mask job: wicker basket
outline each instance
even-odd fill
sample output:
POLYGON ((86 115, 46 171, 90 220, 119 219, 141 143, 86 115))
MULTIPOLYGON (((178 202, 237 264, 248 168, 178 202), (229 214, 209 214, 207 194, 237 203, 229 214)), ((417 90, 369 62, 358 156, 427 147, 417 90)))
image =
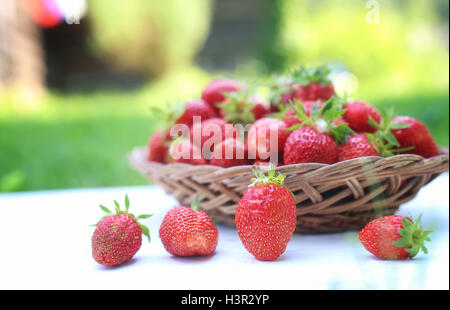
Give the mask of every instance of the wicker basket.
MULTIPOLYGON (((329 165, 312 163, 289 165, 278 167, 277 171, 286 175, 285 186, 295 194, 297 207, 297 231, 304 233, 325 233, 360 229, 371 220, 381 216, 394 214, 401 204, 413 199, 421 188, 449 168, 448 150, 441 149, 441 156, 426 159, 416 155, 398 155, 387 158, 375 157, 364 157, 329 165)), ((166 192, 172 195, 183 205, 190 205, 197 194, 200 198, 201 209, 219 221, 234 226, 234 216, 236 208, 253 175, 251 166, 239 166, 228 168, 212 166, 194 166, 186 164, 163 164, 146 161, 147 150, 143 148, 135 148, 129 156, 130 164, 145 177, 163 187, 166 192)))

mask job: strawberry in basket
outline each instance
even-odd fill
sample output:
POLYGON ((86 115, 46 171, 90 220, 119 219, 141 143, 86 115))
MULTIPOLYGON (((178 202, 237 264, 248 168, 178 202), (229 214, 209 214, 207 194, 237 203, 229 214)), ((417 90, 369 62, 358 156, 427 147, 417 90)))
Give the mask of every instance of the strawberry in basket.
POLYGON ((148 144, 148 151, 147 160, 150 161, 162 163, 165 163, 168 154, 169 148, 166 142, 166 134, 161 130, 157 130, 151 137, 148 144))
POLYGON ((290 134, 284 122, 280 120, 272 118, 263 118, 256 121, 250 128, 247 138, 247 145, 249 158, 264 160, 273 159, 274 155, 278 156, 282 154, 285 143, 290 134), (273 145, 275 149, 272 149, 273 145))
POLYGON ((393 124, 397 125, 400 124, 405 124, 410 125, 402 128, 398 126, 392 130, 393 135, 395 136, 399 144, 399 148, 407 148, 411 147, 413 149, 406 151, 399 151, 399 153, 405 153, 416 154, 427 158, 439 155, 439 150, 437 145, 431 134, 428 129, 424 124, 417 120, 413 118, 409 117, 398 117, 393 120, 393 124))
POLYGON ((199 210, 199 201, 197 197, 192 204, 191 208, 183 206, 178 206, 168 211, 164 218, 160 227, 159 234, 162 243, 165 249, 170 253, 177 256, 205 256, 210 255, 215 251, 218 241, 218 232, 217 228, 209 216, 204 212, 199 210))
POLYGON ((291 101, 297 99, 303 101, 315 101, 320 100, 325 101, 331 98, 335 93, 334 86, 333 86, 329 77, 330 70, 325 66, 315 67, 309 69, 302 66, 286 77, 279 77, 274 80, 270 86, 270 98, 271 106, 273 111, 278 111, 279 104, 287 105, 291 101))
POLYGON ((238 139, 232 138, 228 138, 221 143, 216 146, 213 153, 211 157, 210 164, 215 166, 219 166, 225 168, 234 166, 245 165, 249 164, 248 156, 247 151, 245 144, 238 139))
POLYGON ((335 93, 334 87, 329 78, 330 70, 325 66, 321 66, 313 68, 308 69, 302 66, 292 74, 293 81, 298 87, 296 88, 295 97, 300 100, 309 100, 314 101, 319 100, 323 100, 325 101, 331 98, 335 93))
POLYGON ((262 171, 259 173, 254 169, 255 177, 252 181, 253 182, 245 192, 236 210, 235 220, 239 236, 245 248, 258 260, 269 261, 277 259, 285 250, 289 241, 292 237, 296 226, 296 206, 294 196, 283 186, 284 176, 280 174, 276 175, 275 170, 271 169, 266 176, 262 171))
POLYGON ((342 143, 350 135, 354 133, 345 123, 337 124, 335 120, 339 120, 344 112, 337 104, 335 107, 335 99, 330 99, 319 110, 318 104, 311 110, 311 117, 308 117, 302 104, 298 101, 291 103, 291 107, 295 112, 301 123, 294 126, 291 130, 293 130, 286 141, 284 148, 284 164, 309 163, 313 162, 318 163, 332 164, 338 161, 338 150, 337 143, 342 143))
POLYGON ((226 79, 217 79, 208 84, 205 88, 202 93, 202 99, 206 102, 216 111, 218 111, 217 105, 225 101, 226 97, 225 98, 225 93, 229 93, 237 91, 247 87, 243 84, 234 80, 226 79))
POLYGON ((179 138, 172 142, 169 150, 168 155, 167 161, 177 163, 184 163, 194 165, 206 165, 207 162, 203 155, 201 148, 191 143, 189 139, 179 138))
POLYGON ((221 103, 217 105, 219 108, 219 115, 225 120, 233 124, 240 124, 244 125, 252 123, 270 113, 269 106, 263 101, 252 95, 251 90, 247 89, 225 94, 226 99, 221 103))
POLYGON ((348 123, 350 128, 357 132, 368 132, 373 133, 377 131, 377 127, 372 126, 368 123, 370 118, 376 122, 376 123, 380 123, 381 115, 377 109, 367 103, 359 101, 356 101, 347 103, 344 107, 345 111, 343 116, 344 120, 348 123))
POLYGON ((199 122, 194 123, 190 131, 190 138, 191 142, 202 150, 205 159, 209 160, 215 147, 221 143, 228 138, 237 138, 238 134, 237 130, 228 122, 220 118, 212 118, 207 120, 199 122))

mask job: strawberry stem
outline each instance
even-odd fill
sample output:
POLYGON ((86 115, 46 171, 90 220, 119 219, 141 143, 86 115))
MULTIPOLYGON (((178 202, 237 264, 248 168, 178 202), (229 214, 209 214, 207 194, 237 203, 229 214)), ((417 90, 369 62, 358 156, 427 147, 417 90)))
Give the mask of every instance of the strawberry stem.
POLYGON ((115 200, 114 199, 115 211, 116 213, 114 214, 107 208, 101 204, 99 205, 102 211, 106 213, 95 225, 89 225, 95 227, 104 219, 109 216, 123 214, 127 214, 141 227, 143 235, 147 237, 150 243, 150 238, 149 229, 144 225, 140 223, 139 223, 138 219, 144 219, 149 218, 153 215, 151 214, 144 214, 137 216, 137 217, 132 214, 128 212, 130 204, 130 203, 128 195, 127 193, 125 196, 125 210, 121 210, 119 203, 115 200))
POLYGON ((281 186, 283 186, 285 178, 283 174, 275 172, 275 166, 271 166, 267 172, 267 176, 265 173, 262 169, 258 171, 259 170, 255 169, 252 170, 255 176, 256 177, 251 179, 252 183, 248 186, 251 187, 263 184, 275 184, 281 186))

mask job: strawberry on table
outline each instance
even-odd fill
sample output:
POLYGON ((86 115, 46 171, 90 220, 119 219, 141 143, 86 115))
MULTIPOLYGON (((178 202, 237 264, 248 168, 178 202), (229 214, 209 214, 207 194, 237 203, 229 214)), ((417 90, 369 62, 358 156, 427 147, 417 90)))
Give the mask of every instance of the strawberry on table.
POLYGON ((350 128, 357 132, 368 132, 373 133, 377 131, 377 128, 369 124, 369 119, 373 119, 376 123, 380 123, 381 115, 379 111, 375 108, 367 103, 359 101, 354 101, 344 105, 345 112, 343 116, 344 120, 348 123, 350 128))
POLYGON ((402 117, 398 117, 393 120, 393 124, 408 124, 409 126, 405 128, 401 128, 393 129, 392 132, 399 144, 399 148, 407 148, 411 147, 412 149, 402 153, 415 154, 428 158, 439 155, 439 150, 437 145, 431 134, 426 126, 421 122, 413 118, 404 116, 402 117))
POLYGON ((245 85, 239 82, 233 80, 227 79, 217 79, 208 84, 205 88, 202 93, 202 99, 210 105, 214 109, 217 111, 217 104, 222 103, 226 99, 224 94, 227 93, 234 92, 238 90, 245 89, 245 85))
POLYGON ((337 143, 342 143, 350 135, 355 133, 345 124, 336 125, 335 120, 340 118, 344 112, 336 105, 334 100, 330 99, 319 109, 317 104, 311 111, 311 116, 308 117, 303 106, 300 102, 291 103, 291 107, 295 112, 301 123, 294 126, 293 131, 287 139, 284 148, 284 164, 310 163, 312 162, 317 163, 332 164, 338 161, 338 150, 337 143))
POLYGON ((295 200, 292 194, 283 186, 284 178, 282 174, 276 175, 275 169, 270 169, 267 176, 261 171, 259 174, 255 169, 254 171, 256 178, 252 179, 253 182, 245 192, 237 208, 235 217, 237 230, 240 238, 245 248, 258 260, 269 261, 277 259, 285 250, 289 241, 292 237, 296 226, 296 207, 295 200))
POLYGON ((125 197, 125 210, 121 210, 119 204, 114 200, 116 213, 114 214, 107 208, 101 205, 100 208, 107 214, 95 225, 96 228, 92 237, 92 255, 96 262, 109 267, 121 264, 131 259, 141 247, 143 233, 150 240, 149 231, 147 227, 139 223, 137 219, 142 219, 150 217, 152 215, 141 215, 136 217, 132 214, 128 212, 129 208, 129 200, 127 194, 125 197))
POLYGON ((380 259, 393 260, 400 260, 415 257, 421 249, 425 254, 429 253, 424 245, 425 241, 430 241, 428 236, 431 232, 423 229, 420 223, 421 216, 415 221, 410 217, 406 217, 397 215, 387 216, 375 219, 366 225, 359 233, 359 238, 362 244, 367 250, 380 259))
POLYGON ((239 139, 229 138, 218 145, 215 148, 210 161, 210 165, 219 166, 225 168, 234 166, 245 165, 249 164, 247 153, 247 149, 244 143, 242 143, 239 139))
POLYGON ((218 241, 218 231, 215 225, 209 216, 204 212, 199 210, 199 202, 197 197, 191 207, 178 206, 168 211, 164 218, 160 227, 159 234, 160 238, 165 249, 170 253, 177 256, 205 256, 210 255, 215 251, 218 241))

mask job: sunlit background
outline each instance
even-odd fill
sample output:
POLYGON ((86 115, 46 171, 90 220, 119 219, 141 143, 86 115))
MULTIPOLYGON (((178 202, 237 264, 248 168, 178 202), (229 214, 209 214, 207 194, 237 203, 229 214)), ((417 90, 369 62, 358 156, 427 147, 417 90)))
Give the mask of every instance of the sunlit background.
POLYGON ((0 15, 0 192, 82 187, 93 187, 146 184, 146 180, 129 167, 126 155, 133 147, 146 144, 151 133, 158 124, 151 114, 151 105, 164 106, 174 101, 199 97, 202 87, 214 77, 222 76, 263 83, 272 75, 304 64, 308 65, 329 64, 338 79, 337 83, 351 84, 352 96, 380 106, 394 106, 398 114, 405 114, 418 118, 428 126, 439 145, 448 147, 449 115, 449 2, 445 0, 395 0, 391 1, 339 0, 157 0, 135 1, 109 0, 2 0, 0 15), (379 20, 370 20, 375 7, 379 5, 379 20))

